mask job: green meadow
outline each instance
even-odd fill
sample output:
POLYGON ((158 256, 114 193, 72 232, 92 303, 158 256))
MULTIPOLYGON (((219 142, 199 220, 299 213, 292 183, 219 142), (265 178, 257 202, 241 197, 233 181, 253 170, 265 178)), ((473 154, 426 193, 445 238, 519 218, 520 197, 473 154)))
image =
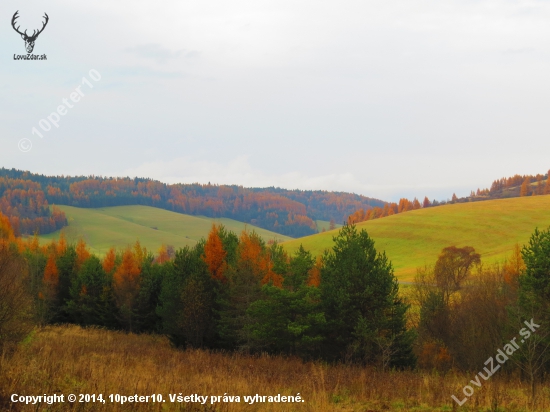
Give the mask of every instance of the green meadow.
MULTIPOLYGON (((245 229, 256 232, 267 241, 274 239, 280 242, 289 241, 290 237, 285 236, 231 219, 223 218, 215 219, 206 217, 186 215, 152 207, 137 206, 123 206, 93 209, 67 206, 58 206, 65 212, 70 225, 63 229, 68 242, 76 242, 79 238, 83 238, 95 254, 104 255, 110 247, 121 248, 134 244, 137 240, 150 251, 156 252, 162 244, 173 245, 176 249, 185 246, 192 246, 202 238, 207 237, 213 223, 222 224, 228 229, 238 234, 245 229)), ((45 243, 59 237, 60 231, 46 235, 40 236, 40 242, 45 243)))
MULTIPOLYGON (((409 281, 413 279, 417 267, 434 263, 443 248, 452 245, 460 247, 473 246, 482 256, 482 261, 487 264, 502 261, 510 254, 515 244, 525 245, 536 228, 545 229, 550 226, 550 196, 525 197, 448 205, 416 210, 358 224, 358 229, 365 229, 374 240, 377 251, 384 251, 393 264, 397 277, 403 281, 409 281)), ((316 255, 333 246, 332 238, 337 234, 336 230, 291 240, 283 244, 287 251, 294 252, 301 244, 316 255)))

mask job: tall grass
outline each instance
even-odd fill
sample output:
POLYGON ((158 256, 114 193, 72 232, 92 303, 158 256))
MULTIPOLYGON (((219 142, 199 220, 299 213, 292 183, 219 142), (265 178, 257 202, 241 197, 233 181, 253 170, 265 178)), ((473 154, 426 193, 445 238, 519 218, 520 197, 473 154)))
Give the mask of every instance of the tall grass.
MULTIPOLYGON (((473 378, 473 374, 450 374, 444 375, 418 372, 381 372, 374 369, 345 365, 330 365, 314 362, 305 363, 298 359, 269 356, 253 356, 238 354, 215 353, 203 350, 175 350, 165 337, 150 335, 136 335, 97 329, 83 329, 76 326, 57 326, 42 328, 27 338, 12 355, 0 357, 0 410, 103 411, 151 410, 164 411, 178 410, 189 411, 372 411, 445 411, 454 410, 451 394, 461 399, 462 388, 473 378), (71 403, 22 407, 21 404, 10 404, 9 399, 13 392, 22 395, 61 394, 102 394, 106 398, 109 394, 134 395, 163 394, 166 403, 135 403, 122 405, 107 403, 71 403), (188 395, 240 395, 242 402, 209 405, 170 403, 168 397, 170 393, 188 395), (278 395, 302 395, 304 403, 264 403, 249 405, 244 402, 243 395, 278 395)), ((502 374, 487 381, 460 410, 476 411, 489 410, 528 411, 528 385, 502 374)), ((550 391, 543 387, 535 411, 550 410, 550 391)))

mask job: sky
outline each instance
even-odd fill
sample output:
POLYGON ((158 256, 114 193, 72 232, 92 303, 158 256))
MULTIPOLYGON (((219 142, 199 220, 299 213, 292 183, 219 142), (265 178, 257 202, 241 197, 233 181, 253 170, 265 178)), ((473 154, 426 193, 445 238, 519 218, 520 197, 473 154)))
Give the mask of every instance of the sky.
POLYGON ((187 1, 99 0, 80 2, 65 0, 3 0, 0 4, 0 166, 45 174, 148 177, 166 182, 236 184, 248 187, 278 186, 290 189, 316 189, 352 192, 392 202, 403 196, 447 200, 454 193, 462 197, 504 175, 545 173, 550 167, 550 1, 433 0, 337 1, 277 0, 187 1), (27 55, 22 37, 11 27, 11 18, 19 10, 18 26, 31 32, 41 27, 46 12, 50 22, 36 40, 33 54, 47 56, 47 60, 15 60, 17 55, 27 55), (64 115, 56 114, 59 106, 65 105, 64 115))

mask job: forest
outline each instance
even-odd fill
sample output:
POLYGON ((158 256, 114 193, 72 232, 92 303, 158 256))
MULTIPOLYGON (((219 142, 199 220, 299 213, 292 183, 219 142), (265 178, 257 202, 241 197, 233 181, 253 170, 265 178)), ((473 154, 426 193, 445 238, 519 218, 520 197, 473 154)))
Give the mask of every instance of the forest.
POLYGON ((85 177, 47 176, 11 169, 1 168, 0 173, 0 211, 9 217, 16 233, 32 235, 37 231, 41 234, 50 233, 67 224, 64 213, 58 210, 50 213, 47 205, 64 205, 89 208, 128 205, 141 205, 152 206, 187 214, 230 218, 292 237, 306 236, 317 232, 315 220, 324 220, 342 223, 356 210, 385 205, 383 201, 349 193, 341 192, 290 190, 276 188, 246 188, 236 185, 182 184, 169 185, 155 180, 140 178, 118 178, 89 176, 85 177))
POLYGON ((0 171, 0 212, 7 216, 16 234, 30 235, 53 233, 68 224, 64 212, 49 205, 65 205, 88 208, 130 205, 147 205, 186 214, 230 218, 292 237, 300 237, 317 233, 316 220, 330 221, 333 228, 335 223, 357 223, 423 208, 455 203, 503 198, 549 194, 548 174, 521 175, 495 180, 489 189, 478 189, 466 197, 459 198, 454 193, 451 199, 444 201, 430 200, 425 196, 423 200, 402 198, 397 202, 389 202, 350 193, 339 192, 291 190, 276 188, 246 188, 234 185, 190 184, 177 184, 169 185, 155 180, 140 178, 120 178, 89 176, 70 177, 66 176, 45 176, 3 167, 0 171))

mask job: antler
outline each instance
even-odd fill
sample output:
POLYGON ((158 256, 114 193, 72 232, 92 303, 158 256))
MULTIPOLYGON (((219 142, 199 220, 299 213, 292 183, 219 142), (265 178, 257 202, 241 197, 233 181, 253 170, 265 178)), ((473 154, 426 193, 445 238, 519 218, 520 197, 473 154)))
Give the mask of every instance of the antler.
POLYGON ((49 19, 49 18, 46 12, 45 14, 44 12, 45 16, 43 16, 45 19, 45 23, 44 21, 43 26, 35 35, 34 32, 32 37, 37 37, 44 29, 48 23, 49 19))
POLYGON ((17 10, 12 19, 12 26, 16 32, 23 36, 27 36, 26 31, 25 32, 25 33, 20 32, 19 29, 20 26, 16 27, 15 28, 16 20, 19 16, 18 17, 18 12, 17 10))

